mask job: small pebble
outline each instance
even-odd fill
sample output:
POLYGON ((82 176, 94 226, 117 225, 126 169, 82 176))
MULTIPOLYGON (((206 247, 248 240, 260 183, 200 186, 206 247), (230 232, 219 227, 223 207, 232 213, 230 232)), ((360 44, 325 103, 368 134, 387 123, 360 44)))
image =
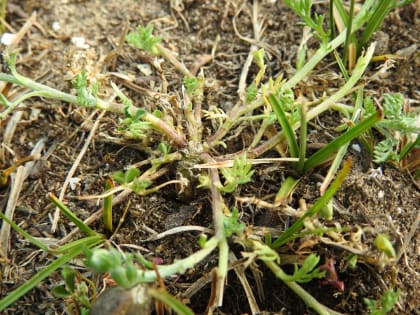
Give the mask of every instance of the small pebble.
POLYGON ((57 31, 61 29, 61 24, 60 26, 59 22, 55 21, 52 23, 52 29, 55 31, 57 31))
POLYGON ((361 153, 362 149, 361 151, 361 148, 359 144, 352 144, 352 146, 351 146, 353 150, 359 153, 361 153))
POLYGON ((71 42, 75 45, 76 45, 76 47, 84 49, 88 49, 90 47, 89 45, 85 43, 85 39, 86 38, 82 37, 75 36, 71 38, 71 42))
POLYGON ((0 41, 2 44, 7 46, 11 44, 15 38, 17 34, 9 33, 6 32, 2 34, 0 41))

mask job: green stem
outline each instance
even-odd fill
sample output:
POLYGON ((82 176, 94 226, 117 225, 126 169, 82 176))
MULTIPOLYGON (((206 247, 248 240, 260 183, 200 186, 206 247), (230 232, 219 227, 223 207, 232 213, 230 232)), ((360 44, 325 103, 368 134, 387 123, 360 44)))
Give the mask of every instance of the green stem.
POLYGON ((300 137, 299 142, 300 146, 299 150, 299 154, 298 171, 301 172, 303 171, 305 162, 306 154, 307 132, 307 123, 306 116, 307 110, 306 106, 301 104, 299 107, 299 111, 301 123, 300 130, 300 137))
MULTIPOLYGON (((159 275, 163 278, 165 278, 178 273, 184 273, 187 269, 192 268, 209 255, 212 251, 216 249, 219 243, 219 239, 217 237, 213 237, 206 242, 204 247, 200 250, 183 259, 175 260, 172 264, 168 265, 159 265, 158 267, 159 275)), ((157 276, 155 270, 138 270, 138 274, 139 272, 143 282, 152 282, 156 280, 157 276)))
MULTIPOLYGON (((18 100, 20 101, 35 96, 40 96, 58 100, 83 106, 83 105, 79 103, 77 96, 62 92, 48 86, 36 82, 26 77, 20 75, 15 71, 13 71, 13 76, 5 73, 0 73, 0 81, 10 82, 27 88, 34 91, 23 96, 18 100)), ((174 142, 178 147, 183 148, 187 146, 186 140, 171 127, 162 120, 155 116, 147 112, 143 117, 145 121, 147 121, 151 123, 153 127, 164 134, 174 142)), ((125 110, 125 106, 122 104, 106 102, 98 98, 94 107, 98 109, 124 114, 125 110)), ((0 113, 0 119, 2 118, 11 111, 12 107, 16 106, 18 103, 14 102, 6 105, 10 105, 4 112, 0 113)), ((135 115, 139 108, 131 105, 129 113, 135 115)))
POLYGON ((330 36, 330 40, 332 40, 336 35, 334 23, 334 16, 333 12, 334 8, 334 0, 330 0, 329 3, 329 20, 330 36))
POLYGON ((343 314, 330 309, 317 301, 312 295, 305 290, 297 283, 293 281, 288 281, 282 280, 287 277, 287 274, 273 261, 268 260, 264 260, 264 263, 267 265, 277 278, 281 279, 286 285, 304 301, 307 306, 315 310, 318 314, 323 315, 341 315, 343 314))

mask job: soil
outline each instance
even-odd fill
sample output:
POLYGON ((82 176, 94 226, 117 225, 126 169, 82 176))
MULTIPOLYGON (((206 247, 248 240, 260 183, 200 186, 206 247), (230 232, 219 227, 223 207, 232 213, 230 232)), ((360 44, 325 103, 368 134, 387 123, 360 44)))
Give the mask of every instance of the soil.
MULTIPOLYGON (((174 97, 182 95, 182 75, 167 62, 161 63, 162 74, 152 67, 151 74, 143 75, 138 66, 154 62, 151 56, 126 44, 119 51, 117 47, 126 25, 133 31, 137 25, 152 24, 163 43, 192 71, 200 65, 209 83, 205 92, 205 107, 231 108, 238 100, 239 79, 251 45, 243 37, 253 38, 250 2, 239 0, 215 1, 179 0, 163 1, 106 1, 60 0, 42 1, 9 1, 7 19, 9 32, 17 32, 35 11, 36 22, 19 44, 18 71, 24 75, 61 90, 70 92, 72 76, 84 66, 97 73, 102 83, 101 98, 111 95, 110 81, 117 83, 138 104, 153 110, 154 100, 141 91, 148 90, 161 91, 162 78, 166 79, 168 94, 174 97), (75 36, 84 37, 88 47, 78 48, 70 39, 75 36), (130 84, 115 73, 131 75, 135 80, 130 84), (214 57, 202 62, 213 52, 214 57)), ((410 173, 390 164, 375 165, 368 154, 351 149, 348 154, 354 160, 352 169, 334 200, 334 220, 324 225, 349 227, 349 233, 333 241, 328 237, 304 238, 280 251, 283 256, 299 257, 314 251, 322 256, 322 263, 333 257, 339 280, 344 283, 344 291, 317 280, 301 285, 320 302, 334 310, 348 314, 367 314, 363 298, 378 299, 388 288, 401 288, 401 295, 391 314, 419 314, 420 269, 420 239, 417 231, 420 198, 419 183, 413 180, 410 173), (388 234, 397 252, 397 259, 387 260, 374 249, 373 240, 378 233, 388 234), (350 268, 347 262, 350 240, 359 246, 360 256, 356 268, 350 268)), ((28 233, 55 244, 74 229, 65 218, 60 218, 57 230, 52 233, 51 226, 55 209, 46 197, 48 193, 60 194, 65 178, 85 143, 94 124, 99 121, 98 128, 74 174, 78 181, 66 190, 64 201, 80 218, 86 219, 102 208, 97 202, 78 200, 78 196, 102 194, 106 176, 148 158, 148 152, 138 143, 121 137, 118 130, 118 116, 109 113, 98 119, 100 112, 46 99, 35 98, 26 101, 20 110, 22 114, 10 143, 5 143, 3 138, 10 116, 1 122, 1 143, 5 154, 0 162, 1 169, 30 154, 35 145, 41 141, 43 159, 25 180, 13 220, 28 233)), ((152 231, 159 233, 177 226, 192 224, 212 229, 210 194, 203 190, 192 191, 188 194, 178 194, 177 187, 169 186, 157 193, 143 197, 131 194, 114 208, 114 223, 118 222, 127 207, 127 214, 119 230, 113 237, 113 244, 126 251, 138 250, 147 257, 159 257, 165 264, 187 256, 200 249, 197 243, 199 232, 184 232, 151 241, 152 231)), ((380 100, 384 93, 400 92, 418 109, 419 99, 418 85, 420 56, 415 49, 419 39, 419 5, 414 3, 391 12, 381 30, 384 53, 405 53, 406 57, 395 61, 391 70, 366 85, 365 92, 380 100)), ((303 32, 298 18, 280 1, 261 1, 258 17, 265 25, 262 41, 268 49, 267 78, 282 73, 286 79, 293 74, 293 66, 303 32)), ((256 197, 270 202, 288 171, 286 167, 256 166, 252 182, 242 186, 225 199, 229 207, 238 206, 242 222, 254 227, 287 228, 295 219, 270 209, 236 201, 234 197, 256 197)), ((43 269, 53 259, 12 232, 12 239, 6 255, 1 258, 1 279, 0 296, 3 297, 43 269)), ((255 295, 261 314, 315 314, 262 264, 258 263, 259 278, 250 269, 245 272, 255 295)), ((51 289, 63 280, 58 271, 5 310, 2 314, 61 314, 65 312, 65 303, 51 294, 51 289)), ((215 253, 185 274, 166 280, 167 290, 185 301, 195 313, 204 313, 211 296, 209 283, 193 295, 185 297, 185 291, 199 279, 209 274, 218 261, 215 253)), ((295 89, 311 100, 331 92, 343 83, 336 66, 330 58, 295 89)), ((223 306, 214 310, 214 314, 251 314, 248 300, 237 276, 231 271, 226 282, 223 306)), ((319 197, 319 185, 328 168, 321 168, 301 180, 289 205, 298 207, 298 199, 304 199, 309 206, 319 197)), ((314 145, 331 141, 337 134, 333 129, 343 121, 337 113, 327 112, 311 126, 319 132, 312 133, 309 141, 314 145)), ((231 136, 225 153, 234 153, 249 144, 253 131, 248 128, 238 135, 231 136)), ((97 231, 104 232, 99 216, 90 225, 97 231)), ((0 206, 5 207, 8 200, 8 189, 3 189, 0 206)), ((314 9, 324 13, 328 1, 320 1, 314 9)), ((258 71, 254 63, 247 78, 249 83, 258 71)), ((71 266, 84 272, 82 261, 73 261, 71 266)), ((239 257, 242 247, 231 243, 233 252, 239 257)), ((174 177, 168 173, 157 181, 162 183, 174 177)), ((377 63, 372 65, 367 76, 377 73, 377 63)), ((294 269, 284 258, 284 269, 290 272, 294 269)), ((95 282, 100 290, 103 284, 97 276, 95 282)), ((309 47, 316 49, 316 40, 311 40, 309 47)), ((278 156, 274 150, 266 156, 278 156)))

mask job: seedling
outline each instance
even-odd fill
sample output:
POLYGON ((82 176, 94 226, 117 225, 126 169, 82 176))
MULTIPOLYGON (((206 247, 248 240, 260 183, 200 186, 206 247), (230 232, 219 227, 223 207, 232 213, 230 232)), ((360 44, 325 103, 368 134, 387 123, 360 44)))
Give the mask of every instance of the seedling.
POLYGON ((127 42, 133 45, 138 48, 149 52, 154 55, 159 55, 159 49, 155 45, 160 42, 161 38, 153 35, 153 26, 151 25, 144 27, 139 25, 136 32, 130 32, 126 38, 127 42))
MULTIPOLYGON (((187 184, 196 186, 196 179, 200 178, 200 186, 209 190, 214 233, 212 237, 202 236, 199 240, 200 249, 186 257, 165 265, 155 265, 138 254, 124 254, 116 250, 99 248, 84 251, 86 266, 99 273, 108 272, 118 285, 126 290, 183 272, 194 267, 218 249, 218 265, 214 269, 212 308, 223 304, 223 291, 227 277, 230 246, 227 238, 232 238, 246 244, 244 256, 263 261, 279 279, 283 281, 311 307, 323 314, 327 312, 334 313, 318 302, 297 284, 324 277, 325 273, 317 267, 320 257, 314 254, 309 255, 301 266, 296 266, 293 275, 286 274, 279 266, 279 258, 276 249, 302 236, 305 220, 316 215, 330 205, 331 199, 343 182, 351 163, 345 161, 343 169, 322 196, 298 219, 284 232, 274 237, 267 235, 267 245, 249 235, 240 219, 239 210, 228 206, 225 195, 239 192, 238 186, 249 183, 254 173, 251 166, 260 156, 286 140, 288 150, 298 177, 311 172, 329 159, 355 138, 367 131, 384 116, 380 109, 360 118, 356 115, 353 106, 341 106, 336 103, 351 92, 364 73, 373 55, 374 46, 370 46, 358 59, 355 67, 343 86, 334 93, 323 97, 308 104, 299 104, 294 97, 294 87, 299 83, 328 55, 343 44, 368 21, 370 12, 375 6, 373 0, 366 1, 350 24, 348 34, 342 33, 332 39, 332 30, 324 28, 324 16, 311 14, 311 0, 286 1, 315 32, 321 43, 320 47, 307 62, 301 55, 297 72, 287 81, 280 75, 263 83, 266 67, 264 60, 264 50, 257 50, 253 55, 259 71, 252 82, 239 97, 240 101, 225 113, 221 108, 204 112, 201 107, 206 86, 204 75, 193 76, 187 68, 167 49, 160 42, 160 38, 152 34, 152 26, 138 27, 136 31, 127 35, 127 41, 134 46, 147 51, 154 56, 160 56, 173 64, 184 77, 180 100, 171 97, 170 110, 154 99, 153 109, 137 108, 121 89, 111 82, 112 87, 119 101, 115 102, 98 98, 98 87, 86 72, 81 72, 74 80, 75 95, 56 90, 33 81, 17 73, 15 65, 16 56, 12 54, 8 59, 11 74, 0 73, 0 80, 26 87, 29 91, 12 102, 0 94, 0 99, 6 107, 0 114, 0 118, 5 117, 21 102, 31 97, 46 97, 90 108, 100 109, 119 114, 121 136, 135 138, 141 141, 150 157, 139 166, 122 171, 114 172, 111 176, 119 186, 114 187, 108 182, 105 194, 93 198, 104 198, 104 222, 107 229, 112 231, 112 195, 118 191, 131 190, 140 195, 146 195, 157 191, 168 184, 182 184, 181 191, 187 184), (322 149, 307 157, 306 136, 309 121, 332 108, 354 116, 354 125, 322 149), (227 145, 230 136, 239 134, 243 126, 250 127, 253 121, 258 128, 251 145, 234 152, 227 145), (178 177, 158 186, 151 186, 157 177, 175 172, 178 177), (264 134, 272 131, 272 136, 264 141, 264 134), (204 129, 203 117, 210 120, 204 129), (212 164, 221 163, 213 167, 199 167, 212 164), (226 154, 221 153, 220 146, 224 146, 226 154), (233 161, 231 165, 226 165, 227 160, 233 161), (294 133, 299 129, 300 137, 294 133)), ((51 194, 50 198, 79 229, 88 235, 88 239, 58 248, 66 256, 54 266, 55 270, 81 251, 82 242, 90 248, 103 242, 103 236, 94 231, 51 194)), ((289 178, 280 189, 273 202, 282 204, 286 203, 300 178, 289 178)), ((183 306, 172 297, 167 296, 165 303, 182 312, 183 306)), ((165 296, 166 292, 151 288, 146 290, 152 297, 165 296)), ((76 288, 67 283, 66 293, 74 294, 76 288)), ((164 91, 160 97, 166 98, 166 86, 162 86, 164 91)))
POLYGON ((319 257, 314 254, 309 255, 305 260, 300 268, 295 265, 295 270, 293 275, 289 275, 283 271, 283 269, 279 266, 280 260, 278 253, 266 245, 253 241, 254 253, 257 256, 250 256, 250 260, 256 258, 262 260, 271 270, 275 276, 281 280, 303 300, 310 307, 320 314, 330 314, 337 315, 341 314, 334 311, 319 303, 296 282, 304 283, 315 279, 319 279, 325 276, 325 271, 321 271, 318 267, 316 267, 319 261, 319 257))
POLYGON ((90 287, 93 291, 92 295, 94 300, 96 296, 96 290, 94 284, 86 278, 71 268, 66 266, 62 269, 61 274, 64 280, 64 285, 57 286, 52 289, 52 294, 60 298, 68 300, 67 305, 68 312, 71 314, 75 314, 77 309, 81 315, 89 315, 89 310, 91 305, 89 295, 89 289, 90 287))
MULTIPOLYGON (((404 97, 400 94, 384 94, 384 100, 383 104, 384 118, 383 120, 375 124, 375 128, 383 135, 384 139, 375 145, 373 151, 374 160, 376 163, 391 162, 403 168, 411 163, 406 159, 411 150, 416 148, 420 148, 420 127, 418 124, 419 114, 407 112, 407 109, 404 105, 404 97)), ((372 99, 368 98, 365 100, 364 109, 366 114, 369 115, 374 107, 372 99)))
POLYGON ((251 170, 251 164, 247 162, 246 158, 247 157, 243 156, 235 159, 232 168, 221 168, 220 170, 225 178, 225 182, 224 186, 218 188, 224 192, 230 193, 234 191, 238 185, 244 184, 250 182, 254 171, 251 170))
POLYGON ((372 300, 370 299, 364 298, 364 301, 367 306, 370 315, 385 315, 392 311, 393 308, 397 302, 400 294, 401 293, 400 289, 398 289, 394 291, 393 289, 388 289, 390 290, 385 291, 383 295, 379 301, 372 300))
POLYGON ((374 243, 377 248, 389 258, 393 258, 397 255, 396 254, 395 250, 388 236, 383 234, 379 234, 375 239, 374 243))
POLYGON ((362 19, 354 19, 354 13, 355 1, 351 0, 349 4, 349 12, 346 11, 341 0, 331 0, 329 7, 329 28, 324 23, 324 15, 320 15, 316 13, 312 13, 312 0, 302 0, 294 1, 288 0, 284 2, 300 17, 301 17, 305 25, 312 29, 315 35, 320 41, 322 46, 326 46, 329 41, 335 39, 336 30, 333 24, 335 20, 339 33, 345 34, 344 50, 342 58, 337 53, 335 56, 344 76, 347 77, 348 73, 344 66, 348 62, 348 70, 353 70, 357 58, 366 47, 370 41, 374 33, 379 29, 388 13, 394 8, 405 5, 415 0, 389 1, 372 1, 374 0, 365 1, 364 6, 370 7, 365 16, 358 16, 362 19), (362 26, 364 26, 360 36, 355 36, 355 30, 362 26))

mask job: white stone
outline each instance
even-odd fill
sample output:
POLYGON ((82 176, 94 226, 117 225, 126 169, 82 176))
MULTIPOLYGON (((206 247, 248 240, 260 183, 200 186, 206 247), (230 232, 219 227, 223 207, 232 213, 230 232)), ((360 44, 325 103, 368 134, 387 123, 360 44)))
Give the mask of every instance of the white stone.
POLYGON ((86 45, 85 38, 83 37, 75 36, 71 38, 71 42, 75 45, 76 45, 76 47, 84 49, 88 49, 90 47, 87 43, 86 45))
POLYGON ((353 150, 359 153, 361 153, 361 148, 359 144, 352 144, 352 146, 351 146, 353 150))
POLYGON ((70 178, 69 183, 70 188, 71 190, 75 190, 78 184, 81 180, 81 179, 77 177, 72 177, 74 178, 70 178))
POLYGON ((2 44, 7 46, 11 44, 15 38, 17 34, 9 33, 6 32, 2 34, 0 41, 2 44))
POLYGON ((57 31, 61 29, 61 24, 60 26, 59 22, 55 21, 52 23, 52 29, 55 31, 57 31))

